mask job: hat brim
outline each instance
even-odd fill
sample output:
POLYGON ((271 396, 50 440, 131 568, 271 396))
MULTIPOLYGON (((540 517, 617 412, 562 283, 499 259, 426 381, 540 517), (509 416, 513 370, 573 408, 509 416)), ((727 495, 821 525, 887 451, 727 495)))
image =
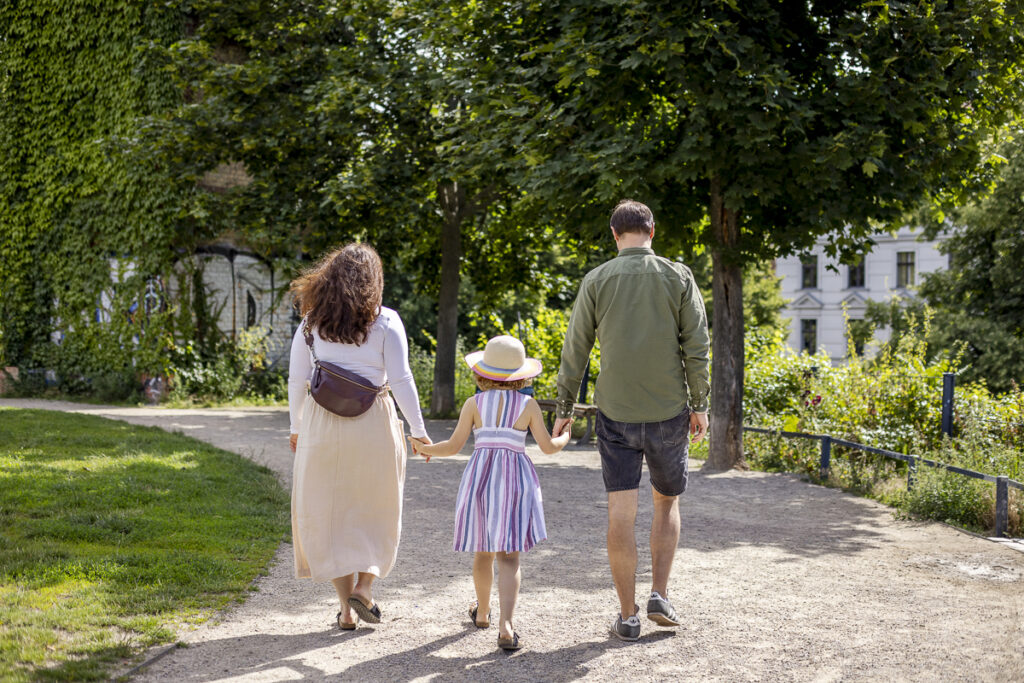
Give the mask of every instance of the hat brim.
POLYGON ((465 356, 465 360, 471 371, 482 377, 496 381, 507 382, 537 377, 542 371, 542 364, 538 359, 527 358, 521 367, 515 368, 497 368, 483 363, 484 350, 473 352, 465 356))

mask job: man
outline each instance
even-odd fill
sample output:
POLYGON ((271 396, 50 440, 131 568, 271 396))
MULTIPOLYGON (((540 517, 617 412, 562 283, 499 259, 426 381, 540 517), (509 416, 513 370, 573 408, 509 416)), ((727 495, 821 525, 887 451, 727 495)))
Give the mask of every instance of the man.
POLYGON ((608 501, 607 550, 620 608, 611 630, 619 639, 637 641, 641 629, 635 597, 636 545, 634 533, 642 461, 646 459, 652 485, 654 514, 650 535, 653 581, 646 617, 662 626, 678 626, 680 622, 668 598, 668 581, 680 533, 679 498, 688 484, 688 432, 696 444, 707 432, 709 340, 705 308, 689 268, 654 254, 651 245, 655 232, 654 214, 642 203, 624 199, 615 208, 609 221, 619 255, 585 275, 571 314, 558 377, 558 407, 552 434, 558 435, 571 426, 574 403, 596 335, 601 351, 601 366, 594 397, 598 408, 596 431, 608 501))

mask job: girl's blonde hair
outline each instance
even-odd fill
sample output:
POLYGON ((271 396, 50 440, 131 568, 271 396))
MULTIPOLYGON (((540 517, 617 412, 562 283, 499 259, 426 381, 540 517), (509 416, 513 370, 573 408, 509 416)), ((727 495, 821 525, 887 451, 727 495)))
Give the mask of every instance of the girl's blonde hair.
POLYGON ((479 376, 474 373, 474 377, 477 385, 481 391, 494 390, 518 390, 526 387, 532 384, 534 378, 529 378, 511 381, 499 381, 479 376))

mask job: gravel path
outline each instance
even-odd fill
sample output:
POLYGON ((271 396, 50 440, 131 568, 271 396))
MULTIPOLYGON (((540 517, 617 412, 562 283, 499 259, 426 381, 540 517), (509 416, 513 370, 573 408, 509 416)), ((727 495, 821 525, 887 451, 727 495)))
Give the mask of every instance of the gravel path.
MULTIPOLYGON (((695 472, 683 501, 683 534, 671 584, 671 596, 686 624, 676 631, 660 629, 645 620, 641 642, 626 645, 610 638, 607 629, 616 608, 604 547, 605 503, 597 453, 593 449, 573 447, 551 457, 531 448, 544 491, 549 539, 523 558, 523 587, 515 624, 527 648, 510 656, 495 650, 496 629, 476 631, 465 614, 472 595, 469 556, 450 551, 450 536, 457 482, 468 456, 409 462, 403 536, 397 567, 375 593, 384 613, 384 623, 345 634, 333 627, 336 599, 330 586, 292 579, 291 547, 284 543, 253 597, 181 637, 187 644, 142 670, 133 680, 148 681, 489 680, 857 680, 1024 680, 1024 552, 937 524, 895 520, 891 510, 877 503, 804 482, 795 476, 747 472, 707 475, 695 472)), ((182 432, 270 466, 290 486, 292 457, 286 445, 287 413, 279 408, 192 410, 99 407, 55 402, 0 400, 0 404, 89 413, 182 432)), ((651 517, 650 486, 644 479, 637 535, 642 539, 651 517)), ((650 554, 641 547, 638 586, 641 594, 650 579, 650 554)), ((435 440, 448 434, 454 423, 439 420, 428 425, 435 440)))

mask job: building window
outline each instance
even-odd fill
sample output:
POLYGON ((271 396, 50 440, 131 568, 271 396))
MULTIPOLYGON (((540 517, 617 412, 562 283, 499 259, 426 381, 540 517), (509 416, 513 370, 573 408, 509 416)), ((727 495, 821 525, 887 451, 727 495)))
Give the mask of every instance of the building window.
POLYGON ((897 252, 897 288, 904 288, 915 285, 915 252, 897 252))
POLYGON ((801 350, 812 354, 816 352, 817 348, 817 319, 801 319, 801 350))
POLYGON ((863 288, 865 280, 865 268, 863 258, 859 263, 848 266, 848 288, 863 288))
POLYGON ((818 276, 817 272, 818 259, 816 255, 809 255, 801 258, 801 287, 805 289, 814 289, 818 287, 818 276))

